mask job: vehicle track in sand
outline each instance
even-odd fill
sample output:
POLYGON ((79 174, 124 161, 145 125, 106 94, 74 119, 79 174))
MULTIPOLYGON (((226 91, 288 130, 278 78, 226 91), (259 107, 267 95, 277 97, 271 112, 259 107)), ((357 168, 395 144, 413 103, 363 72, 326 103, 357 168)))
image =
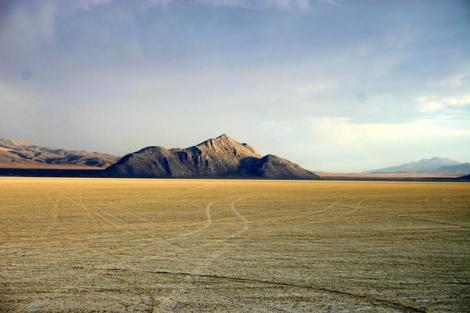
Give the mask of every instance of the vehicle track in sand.
MULTIPOLYGON (((454 223, 443 221, 439 221, 431 219, 424 218, 408 215, 399 215, 403 218, 411 220, 423 222, 431 224, 440 225, 450 226, 465 229, 470 229, 470 226, 458 224, 459 223, 454 223)), ((431 210, 431 204, 430 206, 429 196, 427 196, 423 199, 423 203, 426 210, 431 210)), ((448 195, 447 197, 443 197, 442 196, 441 201, 446 207, 450 208, 449 205, 448 195)), ((470 208, 470 204, 468 207, 470 208)))
MULTIPOLYGON (((353 207, 346 205, 341 205, 344 200, 345 199, 335 200, 325 207, 321 209, 310 212, 305 212, 306 209, 301 209, 304 213, 295 215, 290 214, 289 216, 284 215, 259 219, 260 222, 264 223, 268 221, 272 222, 280 220, 289 220, 302 219, 307 216, 311 218, 315 216, 316 220, 314 221, 304 221, 301 225, 312 224, 318 224, 323 222, 325 218, 330 218, 334 216, 349 214, 359 211, 366 199, 359 200, 357 204, 353 207), (346 208, 350 210, 344 210, 332 211, 337 208, 346 208), (325 216, 323 214, 326 213, 330 213, 329 215, 325 216), (323 219, 318 219, 318 218, 323 216, 323 219)), ((293 210, 282 210, 275 213, 292 213, 293 210)), ((253 215, 254 217, 258 217, 257 215, 253 215)))
MULTIPOLYGON (((204 225, 192 231, 181 234, 180 235, 156 241, 151 241, 150 244, 163 243, 167 243, 178 240, 183 240, 200 232, 202 232, 210 227, 213 221, 211 211, 211 207, 216 203, 226 198, 224 197, 212 201, 206 205, 205 213, 206 219, 204 225)), ((106 267, 103 268, 95 268, 93 273, 86 276, 78 282, 76 281, 72 284, 55 289, 49 293, 54 294, 66 293, 70 290, 93 290, 84 286, 89 280, 102 274, 106 271, 106 267)), ((113 227, 123 231, 127 231, 113 222, 103 216, 99 213, 84 204, 82 196, 79 201, 69 197, 65 196, 62 198, 69 200, 79 206, 90 216, 94 217, 93 219, 99 223, 113 226, 113 227)), ((27 305, 26 310, 27 311, 31 310, 31 308, 36 308, 39 304, 43 305, 43 299, 39 299, 27 305)), ((152 303, 156 303, 153 294, 149 291, 145 289, 145 293, 150 297, 152 303)), ((134 285, 137 289, 144 291, 142 287, 134 285)), ((134 249, 134 248, 123 249, 125 250, 134 249)), ((106 293, 101 295, 107 297, 106 293)))
MULTIPOLYGON (((319 286, 298 284, 288 282, 284 282, 269 280, 250 278, 234 277, 221 275, 187 272, 156 271, 139 271, 141 272, 152 273, 158 275, 168 275, 183 276, 197 278, 206 278, 239 282, 264 284, 287 287, 306 289, 318 292, 323 292, 351 298, 368 302, 378 306, 383 306, 400 310, 403 312, 416 313, 426 313, 426 309, 419 308, 406 304, 387 299, 365 294, 358 294, 336 289, 319 286)), ((133 271, 126 269, 120 269, 124 271, 133 271)), ((174 305, 169 308, 174 309, 175 305, 174 305)), ((196 280, 192 281, 196 283, 196 280)))
MULTIPOLYGON (((225 198, 221 198, 212 201, 206 205, 205 213, 206 217, 206 221, 204 225, 192 231, 184 233, 180 235, 173 237, 151 242, 152 244, 157 243, 167 243, 174 240, 179 240, 187 238, 197 233, 202 232, 210 227, 213 221, 211 210, 213 205, 220 201, 221 201, 225 198)), ((157 303, 156 304, 155 296, 151 289, 146 288, 142 287, 137 284, 131 284, 131 285, 141 291, 148 296, 150 302, 148 305, 149 308, 145 312, 153 312, 156 307, 157 303)), ((122 282, 129 284, 128 280, 121 278, 116 278, 122 282)), ((106 267, 99 272, 103 272, 107 270, 106 267)))
POLYGON ((242 312, 252 311, 263 312, 355 311, 376 312, 462 312, 468 309, 466 293, 470 275, 466 270, 469 258, 469 186, 465 184, 423 183, 307 182, 163 180, 97 180, 93 179, 61 180, 25 179, 21 186, 17 180, 1 186, 0 205, 0 243, 7 242, 0 247, 0 312, 19 312, 31 311, 44 312, 73 311, 87 312, 106 311, 160 312, 165 310, 179 312, 212 310, 242 312), (216 183, 218 188, 187 196, 192 187, 216 183), (122 228, 118 229, 95 214, 90 209, 122 228), (51 189, 50 200, 45 194, 51 189), (208 223, 209 227, 197 232, 208 223))
POLYGON ((48 236, 53 229, 59 224, 59 212, 58 207, 62 200, 63 202, 63 197, 59 197, 55 200, 53 200, 50 194, 51 190, 47 190, 46 195, 48 200, 51 204, 51 214, 50 214, 52 222, 48 223, 48 225, 45 231, 41 233, 41 238, 43 238, 48 237, 48 236))
MULTIPOLYGON (((185 282, 177 289, 159 305, 159 310, 163 310, 165 312, 172 312, 178 304, 180 300, 189 289, 190 285, 194 284, 197 279, 197 276, 193 277, 188 276, 185 282)), ((232 233, 228 236, 223 239, 218 240, 209 244, 212 245, 224 243, 231 239, 239 236, 249 229, 250 227, 249 223, 245 216, 240 213, 236 208, 235 204, 245 198, 240 197, 230 202, 230 207, 232 211, 240 220, 242 225, 241 229, 238 230, 232 233)), ((223 255, 227 248, 226 246, 223 246, 222 249, 217 250, 209 256, 208 261, 204 262, 197 267, 195 271, 201 273, 209 267, 214 262, 223 255)), ((208 213, 210 216, 210 209, 208 213)))
MULTIPOLYGON (((0 230, 0 246, 1 246, 8 242, 11 237, 9 233, 1 229, 0 230)), ((0 191, 0 195, 4 192, 0 191)))
MULTIPOLYGON (((73 203, 77 206, 81 208, 91 220, 97 223, 97 226, 104 224, 113 226, 115 228, 120 229, 111 221, 103 217, 98 213, 84 204, 81 192, 79 193, 80 201, 75 200, 69 196, 64 195, 59 199, 64 199, 69 201, 73 203)), ((77 287, 78 284, 83 284, 91 278, 100 274, 103 271, 99 271, 85 277, 85 279, 82 278, 79 282, 75 281, 71 284, 54 289, 48 293, 51 294, 59 294, 74 289, 86 289, 86 287, 77 287)), ((45 303, 48 303, 47 299, 40 298, 28 304, 26 304, 25 311, 29 312, 32 311, 36 311, 40 306, 44 306, 45 303)), ((57 200, 56 206, 58 202, 57 200)))

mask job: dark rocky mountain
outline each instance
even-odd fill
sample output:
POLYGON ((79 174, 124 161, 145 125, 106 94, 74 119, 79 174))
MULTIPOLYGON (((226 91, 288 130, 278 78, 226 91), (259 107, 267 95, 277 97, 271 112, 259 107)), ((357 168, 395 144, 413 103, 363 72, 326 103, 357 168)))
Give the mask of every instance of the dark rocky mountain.
POLYGON ((6 139, 0 139, 0 168, 77 168, 105 168, 117 161, 118 157, 102 153, 82 151, 75 151, 39 146, 16 140, 6 139))
POLYGON ((240 143, 225 134, 216 138, 207 140, 195 146, 183 149, 176 148, 170 149, 154 146, 145 148, 125 156, 105 171, 106 176, 119 177, 199 177, 228 178, 261 178, 284 179, 316 179, 317 175, 289 161, 273 155, 262 156, 246 143, 240 143))
POLYGON ((440 168, 450 166, 459 165, 460 163, 447 158, 434 157, 429 159, 424 159, 414 162, 407 163, 395 166, 368 171, 367 173, 419 173, 436 172, 440 168))

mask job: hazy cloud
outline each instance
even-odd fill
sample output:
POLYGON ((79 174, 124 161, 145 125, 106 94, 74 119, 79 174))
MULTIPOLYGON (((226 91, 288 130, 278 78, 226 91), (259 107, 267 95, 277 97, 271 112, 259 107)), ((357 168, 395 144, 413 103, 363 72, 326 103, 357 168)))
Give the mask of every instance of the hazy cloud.
POLYGON ((459 74, 455 74, 451 75, 446 78, 437 80, 434 80, 429 83, 432 86, 444 86, 459 87, 464 86, 464 85, 469 83, 470 79, 470 76, 460 73, 459 74))
POLYGON ((438 111, 445 108, 470 106, 470 95, 464 95, 466 96, 440 98, 434 97, 419 97, 416 99, 420 106, 421 111, 426 112, 433 112, 438 111))
POLYGON ((347 118, 335 117, 308 117, 289 122, 275 121, 269 121, 263 124, 266 134, 277 131, 284 134, 278 139, 286 144, 276 152, 280 154, 294 151, 294 160, 314 170, 345 171, 363 171, 398 163, 438 155, 444 155, 459 160, 466 160, 467 153, 457 151, 453 148, 457 142, 470 142, 470 126, 456 125, 453 121, 438 119, 419 120, 407 123, 359 123, 347 118), (407 152, 397 154, 398 150, 407 152))
POLYGON ((232 7, 251 8, 264 8, 287 9, 292 9, 296 8, 301 9, 305 9, 309 8, 311 4, 311 0, 196 0, 198 3, 216 6, 232 7))

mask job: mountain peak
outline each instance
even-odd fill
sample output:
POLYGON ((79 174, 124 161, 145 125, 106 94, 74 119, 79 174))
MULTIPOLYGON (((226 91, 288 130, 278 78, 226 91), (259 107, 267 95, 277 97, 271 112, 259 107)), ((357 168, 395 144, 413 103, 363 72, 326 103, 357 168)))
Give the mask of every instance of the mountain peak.
POLYGON ((458 163, 460 162, 458 162, 448 158, 435 156, 428 159, 424 159, 420 160, 420 162, 424 162, 428 161, 439 162, 458 163))
POLYGON ((197 145, 182 149, 177 148, 167 149, 154 147, 143 149, 125 156, 118 162, 106 170, 109 176, 128 177, 244 177, 263 178, 308 179, 319 178, 315 174, 301 168, 297 165, 284 159, 268 155, 264 158, 254 149, 246 143, 241 143, 225 134, 209 139, 197 145))
MULTIPOLYGON (((230 137, 226 134, 223 134, 217 137, 209 139, 195 146, 197 148, 204 153, 216 157, 224 158, 230 155, 237 158, 244 157, 254 157, 258 158, 262 156, 254 149, 250 146, 245 143, 241 143, 230 137)), ((192 149, 193 147, 185 149, 192 149)))
POLYGON ((225 133, 224 133, 215 138, 216 139, 233 139, 225 133))
POLYGON ((434 157, 422 159, 417 162, 417 163, 428 164, 435 164, 443 166, 446 165, 456 165, 460 163, 458 162, 448 158, 435 156, 434 157))
POLYGON ((215 142, 237 142, 237 141, 230 137, 228 135, 224 133, 224 134, 218 136, 214 138, 210 138, 204 141, 197 145, 197 146, 202 145, 212 144, 215 142))
POLYGON ((375 170, 368 172, 375 173, 410 173, 431 172, 435 171, 444 166, 450 166, 457 165, 460 163, 450 159, 434 156, 434 157, 417 161, 406 163, 400 165, 383 168, 375 170))

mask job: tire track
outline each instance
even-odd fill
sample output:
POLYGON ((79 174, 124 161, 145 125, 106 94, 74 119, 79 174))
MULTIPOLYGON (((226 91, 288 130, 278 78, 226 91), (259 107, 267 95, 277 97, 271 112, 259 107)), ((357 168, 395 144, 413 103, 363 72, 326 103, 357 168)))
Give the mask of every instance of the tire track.
POLYGON ((0 230, 0 234, 2 234, 0 242, 0 246, 4 245, 5 244, 10 241, 11 237, 8 233, 2 230, 0 230))
MULTIPOLYGON (((116 228, 120 229, 119 227, 104 217, 103 217, 92 209, 86 206, 83 201, 82 192, 80 192, 80 202, 68 196, 64 196, 60 199, 66 199, 77 205, 83 209, 91 219, 95 221, 99 225, 105 222, 105 224, 109 224, 116 228), (98 221, 101 220, 101 223, 98 221)), ((62 292, 66 290, 75 289, 87 289, 84 287, 76 287, 77 283, 75 281, 74 283, 52 290, 49 294, 56 294, 62 292)), ((29 312, 37 306, 40 305, 43 299, 39 299, 31 303, 27 304, 27 310, 25 310, 29 312)), ((86 276, 86 278, 81 280, 79 283, 83 284, 91 278, 95 277, 101 274, 103 272, 102 270, 93 273, 93 274, 86 276)))
MULTIPOLYGON (((195 234, 205 230, 205 229, 209 228, 213 221, 211 210, 212 206, 217 202, 222 200, 225 198, 221 198, 213 201, 206 205, 205 213, 206 217, 206 221, 203 226, 193 231, 185 233, 181 235, 170 238, 167 238, 163 240, 157 241, 152 241, 152 243, 159 243, 163 242, 167 243, 172 240, 183 239, 187 237, 195 234)), ((136 288, 149 297, 150 301, 149 308, 146 312, 153 312, 155 308, 156 304, 155 296, 153 292, 147 288, 141 287, 140 285, 133 283, 131 285, 136 288)), ((130 283, 127 280, 123 278, 117 278, 117 279, 128 284, 130 283)), ((99 272, 102 273, 108 269, 103 269, 99 272)), ((154 221, 150 223, 155 223, 154 221)))
MULTIPOLYGON (((122 307, 126 307, 127 302, 119 297, 120 296, 116 296, 109 294, 108 290, 95 290, 83 287, 73 287, 68 289, 61 293, 63 295, 70 295, 75 293, 69 291, 75 290, 81 293, 86 292, 90 294, 97 295, 97 294, 106 298, 114 300, 121 303, 122 307)), ((31 304, 27 304, 24 312, 55 312, 51 310, 47 310, 47 304, 52 303, 52 299, 47 298, 45 299, 40 299, 31 304)))
MULTIPOLYGON (((425 309, 415 307, 402 303, 369 295, 365 294, 357 294, 345 291, 318 286, 297 284, 293 283, 251 278, 234 277, 230 276, 188 272, 155 271, 139 271, 142 272, 151 273, 159 275, 169 275, 193 277, 226 280, 240 282, 266 284, 287 287, 306 289, 319 292, 326 292, 368 302, 377 305, 384 306, 400 310, 404 312, 417 313, 426 313, 425 309)), ((134 271, 127 269, 120 269, 124 271, 134 271)))
POLYGON ((95 219, 99 219, 100 220, 105 224, 109 225, 116 229, 121 230, 121 226, 117 224, 105 217, 101 214, 90 208, 84 204, 83 199, 82 192, 79 193, 80 197, 80 201, 78 201, 72 198, 68 197, 65 197, 69 200, 75 203, 81 207, 87 212, 91 215, 95 215, 95 219))
POLYGON ((46 230, 42 235, 42 237, 44 237, 48 236, 52 229, 56 227, 59 221, 59 213, 58 208, 57 210, 59 204, 64 198, 65 197, 60 197, 54 202, 51 196, 50 195, 50 190, 48 190, 47 195, 48 200, 52 203, 53 203, 52 208, 52 216, 53 221, 51 223, 47 223, 49 224, 46 230))
POLYGON ((426 219, 422 218, 408 217, 407 218, 418 221, 421 221, 433 224, 443 225, 457 227, 466 229, 470 229, 470 227, 468 226, 457 224, 447 222, 443 222, 426 219))
MULTIPOLYGON (((160 240, 156 241, 152 240, 154 238, 146 238, 145 241, 150 240, 152 244, 157 243, 168 243, 171 241, 184 239, 188 237, 203 231, 209 228, 213 221, 211 210, 212 210, 213 205, 226 198, 220 198, 215 200, 214 200, 207 204, 205 209, 206 221, 204 225, 192 231, 184 233, 180 235, 160 240)), ((134 288, 135 287, 142 291, 148 296, 151 301, 151 303, 147 312, 152 312, 155 310, 156 302, 153 293, 147 289, 134 284, 134 288)), ((105 271, 107 270, 103 268, 101 272, 105 271)), ((140 240, 135 240, 138 241, 140 240)))
MULTIPOLYGON (((146 214, 139 214, 135 212, 133 212, 127 205, 123 206, 128 209, 126 210, 127 209, 118 208, 118 210, 125 212, 127 212, 132 215, 133 215, 143 221, 145 221, 149 223, 150 224, 159 224, 159 222, 157 221, 152 220, 149 218, 144 215, 146 214)), ((192 195, 197 194, 202 190, 207 190, 214 189, 215 187, 216 186, 211 184, 207 186, 203 185, 195 187, 191 189, 190 188, 190 192, 184 194, 185 198, 192 195)), ((187 223, 181 222, 167 222, 164 224, 173 224, 184 223, 185 225, 189 225, 187 223)), ((138 193, 134 192, 133 195, 134 197, 138 197, 138 193)), ((193 201, 193 203, 194 207, 198 207, 196 204, 195 206, 193 201)), ((192 223, 195 224, 200 224, 198 223, 192 223)))
POLYGON ((158 237, 156 237, 137 239, 136 239, 129 241, 133 243, 140 242, 149 242, 153 244, 155 243, 159 243, 172 241, 185 238, 203 231, 208 228, 209 228, 213 221, 211 213, 211 207, 216 203, 224 199, 225 198, 221 198, 211 202, 206 206, 205 210, 206 220, 203 226, 192 231, 181 234, 180 235, 167 238, 155 241, 153 240, 158 237))
MULTIPOLYGON (((284 219, 288 220, 303 217, 306 215, 302 214, 287 216, 283 215, 286 213, 291 213, 295 211, 299 211, 300 210, 305 211, 305 209, 301 208, 303 209, 288 209, 278 210, 274 212, 282 215, 278 216, 273 216, 259 219, 263 222, 274 220, 284 219)), ((333 201, 326 207, 320 208, 319 210, 311 211, 316 215, 318 215, 325 212, 326 211, 335 207, 336 207, 336 203, 343 201, 342 198, 341 200, 337 200, 333 201)), ((257 214, 253 214, 249 216, 251 217, 261 217, 264 215, 271 214, 269 213, 261 213, 257 214)))
MULTIPOLYGON (((197 276, 188 276, 185 283, 184 282, 185 288, 180 283, 180 287, 176 290, 168 297, 161 303, 159 309, 168 312, 173 312, 180 300, 188 290, 190 285, 194 284, 197 280, 197 276)), ((242 223, 242 228, 235 232, 230 234, 228 237, 209 244, 211 245, 223 243, 231 239, 239 236, 249 229, 249 224, 247 219, 236 209, 235 204, 245 198, 237 198, 230 203, 230 207, 232 211, 239 219, 242 223)), ((210 255, 209 260, 205 262, 196 268, 196 272, 201 272, 206 269, 219 258, 224 254, 227 248, 225 245, 223 248, 216 251, 210 255)), ((208 215, 211 216, 209 209, 208 215)))
MULTIPOLYGON (((195 234, 201 232, 210 227, 213 221, 211 210, 212 206, 219 201, 223 200, 225 198, 221 198, 210 202, 206 207, 205 213, 206 217, 206 221, 203 226, 193 231, 181 234, 181 235, 170 238, 168 238, 158 241, 153 241, 150 243, 158 243, 167 242, 179 239, 183 239, 190 236, 195 234)), ((94 272, 92 274, 88 275, 78 283, 73 283, 73 284, 61 287, 50 292, 50 294, 55 294, 69 290, 76 289, 88 289, 85 287, 77 287, 78 284, 83 286, 86 282, 95 277, 99 276, 107 270, 106 268, 101 268, 103 269, 98 269, 94 272)), ((64 197, 75 203, 81 207, 87 212, 93 216, 95 220, 99 219, 107 224, 113 223, 105 218, 101 220, 100 214, 89 208, 85 204, 75 200, 69 197, 64 197)), ((149 296, 151 300, 151 309, 149 312, 153 311, 155 304, 155 300, 153 294, 150 292, 144 292, 149 296)), ((39 299, 28 305, 28 308, 35 307, 43 300, 39 299)), ((143 291, 142 287, 135 285, 133 286, 142 291, 143 291)), ((124 250, 134 249, 136 247, 132 247, 124 250)), ((106 298, 107 296, 105 293, 104 295, 106 298)))
MULTIPOLYGON (((404 217, 411 220, 419 221, 428 223, 433 224, 450 226, 457 227, 465 229, 470 229, 470 226, 463 225, 454 223, 439 221, 437 221, 429 219, 422 218, 410 216, 402 216, 404 217)), ((429 196, 428 196, 424 198, 423 202, 426 209, 427 210, 431 210, 430 205, 429 196)), ((448 200, 449 196, 447 197, 442 197, 440 201, 448 207, 449 208, 447 198, 448 200)))
MULTIPOLYGON (((323 213, 329 212, 333 209, 339 207, 344 207, 341 205, 337 205, 340 203, 346 200, 342 199, 339 199, 339 200, 332 201, 329 205, 319 210, 312 211, 311 217, 316 216, 314 217, 322 216, 323 213)), ((270 217, 262 219, 261 220, 263 223, 267 221, 276 221, 281 219, 284 220, 291 220, 301 218, 305 218, 306 214, 305 212, 302 214, 287 216, 283 215, 274 217, 270 217)), ((293 211, 291 210, 284 210, 280 212, 278 213, 290 213, 293 211)), ((312 222, 307 222, 303 224, 315 224, 321 222, 317 220, 318 221, 312 222)), ((252 216, 256 216, 258 215, 254 215, 252 216)))
MULTIPOLYGON (((52 221, 48 223, 46 230, 40 234, 40 238, 44 238, 48 236, 52 230, 56 227, 59 221, 59 211, 57 208, 60 203, 63 199, 63 197, 60 197, 55 200, 52 199, 50 190, 49 189, 46 193, 47 198, 51 205, 52 217, 52 221)), ((6 232, 0 229, 0 233, 4 233, 6 240, 4 239, 0 242, 0 246, 3 245, 9 241, 12 237, 11 235, 6 232)))
MULTIPOLYGON (((1 236, 0 237, 0 246, 4 245, 5 244, 11 239, 11 235, 7 232, 1 229, 0 230, 0 234, 4 234, 1 236)), ((5 207, 3 205, 0 209, 5 207)), ((4 193, 2 192, 0 192, 0 193, 4 193)), ((18 206, 20 205, 15 205, 18 206)))

